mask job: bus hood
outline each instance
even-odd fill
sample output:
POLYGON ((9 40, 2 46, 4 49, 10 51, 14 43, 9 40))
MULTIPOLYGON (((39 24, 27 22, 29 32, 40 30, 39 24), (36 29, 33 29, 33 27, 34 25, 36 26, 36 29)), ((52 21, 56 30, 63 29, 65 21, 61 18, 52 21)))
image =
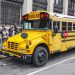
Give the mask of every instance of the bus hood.
MULTIPOLYGON (((40 37, 46 34, 46 32, 42 32, 36 31, 37 32, 31 31, 27 32, 22 32, 28 34, 27 40, 32 40, 40 37)), ((23 39, 21 36, 22 33, 20 33, 18 34, 13 36, 8 39, 8 42, 12 42, 21 43, 27 39, 23 39)))

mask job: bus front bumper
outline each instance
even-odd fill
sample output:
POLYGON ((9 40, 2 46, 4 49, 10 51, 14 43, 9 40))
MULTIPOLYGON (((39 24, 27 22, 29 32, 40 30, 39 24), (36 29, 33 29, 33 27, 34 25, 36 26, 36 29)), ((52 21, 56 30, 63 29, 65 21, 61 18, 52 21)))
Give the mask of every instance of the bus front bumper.
POLYGON ((7 50, 5 50, 1 49, 0 52, 0 54, 2 54, 8 57, 13 57, 18 58, 25 61, 25 62, 30 63, 32 59, 32 55, 28 55, 24 54, 11 51, 7 50))

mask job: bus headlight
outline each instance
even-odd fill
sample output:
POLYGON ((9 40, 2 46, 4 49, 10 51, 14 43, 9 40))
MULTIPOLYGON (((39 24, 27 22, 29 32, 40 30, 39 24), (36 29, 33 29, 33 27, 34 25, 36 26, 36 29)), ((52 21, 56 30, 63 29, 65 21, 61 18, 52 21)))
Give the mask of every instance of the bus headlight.
POLYGON ((25 52, 25 50, 20 50, 21 52, 25 52))
POLYGON ((2 46, 2 49, 5 49, 6 47, 7 46, 2 46))

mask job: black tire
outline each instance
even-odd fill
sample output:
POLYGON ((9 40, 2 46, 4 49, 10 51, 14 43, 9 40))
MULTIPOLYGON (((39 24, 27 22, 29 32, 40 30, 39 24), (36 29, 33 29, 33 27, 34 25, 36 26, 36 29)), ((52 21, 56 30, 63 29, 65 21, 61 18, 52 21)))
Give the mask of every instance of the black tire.
POLYGON ((37 67, 42 67, 43 66, 47 63, 48 59, 48 54, 47 49, 41 46, 39 46, 35 49, 32 59, 33 65, 35 65, 37 67))

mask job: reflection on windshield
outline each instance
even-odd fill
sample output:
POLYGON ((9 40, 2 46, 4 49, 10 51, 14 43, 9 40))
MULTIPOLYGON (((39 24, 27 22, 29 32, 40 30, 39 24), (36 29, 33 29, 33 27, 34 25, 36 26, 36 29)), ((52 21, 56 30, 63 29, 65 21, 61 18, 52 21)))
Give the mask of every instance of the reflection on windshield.
POLYGON ((47 20, 35 20, 33 21, 24 21, 23 28, 24 29, 48 29, 49 21, 47 20))

